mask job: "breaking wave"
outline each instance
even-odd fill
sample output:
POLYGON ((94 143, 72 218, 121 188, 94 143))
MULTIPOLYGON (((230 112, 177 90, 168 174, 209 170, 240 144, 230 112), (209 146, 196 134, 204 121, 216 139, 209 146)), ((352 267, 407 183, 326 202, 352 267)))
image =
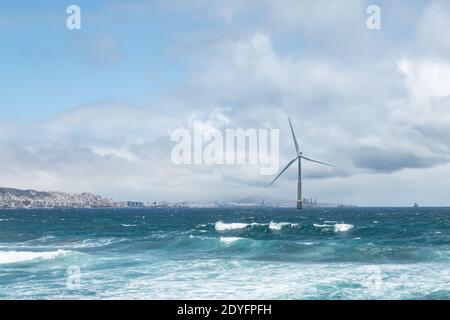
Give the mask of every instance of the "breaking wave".
POLYGON ((243 239, 244 238, 236 237, 222 237, 221 236, 220 241, 226 244, 230 244, 243 239))
POLYGON ((293 228, 299 227, 299 223, 279 222, 275 222, 273 221, 269 223, 241 223, 235 222, 229 223, 225 223, 221 221, 219 221, 215 223, 215 230, 218 231, 224 231, 244 229, 250 227, 262 227, 260 226, 268 227, 270 230, 277 231, 281 230, 286 227, 293 228))
POLYGON ((284 228, 285 227, 298 227, 299 225, 298 223, 294 223, 282 222, 277 223, 272 221, 269 225, 269 229, 274 230, 280 230, 284 228))
POLYGON ((313 226, 319 228, 329 228, 333 226, 326 224, 315 224, 314 222, 313 226))
POLYGON ((58 257, 63 257, 69 255, 73 251, 61 250, 57 250, 55 251, 40 252, 22 251, 4 251, 0 252, 0 264, 7 264, 37 260, 47 260, 54 259, 58 257))
POLYGON ((329 229, 333 228, 334 232, 338 233, 341 232, 346 232, 354 228, 354 225, 350 224, 341 223, 337 223, 333 225, 329 224, 318 224, 314 223, 313 226, 317 228, 329 229))
POLYGON ((215 223, 215 229, 218 231, 224 231, 231 230, 242 229, 246 228, 249 224, 245 223, 225 223, 221 221, 219 221, 215 223))
POLYGON ((345 232, 350 230, 354 228, 354 226, 350 224, 346 224, 342 223, 344 224, 335 224, 334 227, 334 231, 337 232, 345 232))

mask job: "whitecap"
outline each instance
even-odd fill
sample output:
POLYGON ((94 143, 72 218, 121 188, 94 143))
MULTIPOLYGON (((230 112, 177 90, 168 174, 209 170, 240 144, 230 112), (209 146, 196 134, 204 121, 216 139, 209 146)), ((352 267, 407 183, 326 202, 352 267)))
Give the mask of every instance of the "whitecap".
POLYGON ((297 223, 279 222, 277 223, 272 221, 269 225, 269 229, 274 230, 280 230, 284 227, 290 226, 291 227, 297 227, 298 225, 297 223))
POLYGON ((310 246, 315 244, 315 242, 303 242, 299 241, 301 242, 296 242, 301 245, 310 246))
POLYGON ((250 224, 250 226, 263 226, 268 224, 265 224, 253 222, 253 223, 250 224))
POLYGON ((127 240, 124 238, 117 238, 119 239, 111 238, 94 238, 92 239, 85 239, 81 241, 66 244, 65 247, 70 248, 94 248, 108 246, 113 244, 122 242, 127 240))
POLYGON ((336 224, 334 227, 334 231, 337 232, 345 232, 350 230, 355 227, 354 226, 350 224, 346 224, 342 223, 343 224, 336 224))
POLYGON ((0 252, 0 264, 6 264, 13 263, 22 262, 40 259, 41 260, 48 260, 58 258, 56 257, 66 256, 71 253, 71 251, 63 250, 59 250, 55 251, 40 252, 22 251, 4 251, 0 252))
POLYGON ((132 224, 121 224, 121 226, 126 227, 135 227, 138 225, 132 224))
POLYGON ((34 240, 30 240, 33 241, 38 241, 43 242, 43 241, 45 242, 47 240, 54 239, 57 237, 53 235, 46 235, 42 237, 34 240))
POLYGON ((235 242, 239 240, 241 240, 244 238, 236 237, 222 237, 221 236, 220 241, 226 244, 230 244, 235 242))
POLYGON ((313 224, 314 227, 321 228, 326 228, 331 227, 331 225, 323 224, 313 224))
POLYGON ((223 231, 241 229, 245 228, 249 225, 245 223, 225 223, 221 221, 219 221, 215 223, 215 229, 218 231, 223 231))

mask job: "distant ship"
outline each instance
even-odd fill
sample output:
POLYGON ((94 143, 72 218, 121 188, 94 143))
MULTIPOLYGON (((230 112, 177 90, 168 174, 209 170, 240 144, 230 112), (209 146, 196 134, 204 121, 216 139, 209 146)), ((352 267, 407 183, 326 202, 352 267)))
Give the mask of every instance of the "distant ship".
POLYGON ((414 208, 418 208, 419 206, 416 201, 413 206, 414 208))

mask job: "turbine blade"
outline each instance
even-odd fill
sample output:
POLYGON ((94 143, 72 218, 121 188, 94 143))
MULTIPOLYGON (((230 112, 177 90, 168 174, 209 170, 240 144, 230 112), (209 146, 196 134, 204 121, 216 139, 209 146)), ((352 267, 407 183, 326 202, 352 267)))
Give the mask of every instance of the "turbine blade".
POLYGON ((298 155, 299 153, 299 146, 295 135, 294 132, 291 122, 290 118, 288 118, 290 127, 292 134, 295 145, 296 151, 298 155))
POLYGON ((296 158, 290 161, 286 166, 277 176, 270 184, 269 186, 273 184, 287 169, 289 167, 299 158, 297 156, 296 158))
POLYGON ((305 159, 305 160, 321 164, 333 167, 337 167, 335 166, 334 165, 323 162, 316 160, 303 156, 300 157, 304 159, 305 159))

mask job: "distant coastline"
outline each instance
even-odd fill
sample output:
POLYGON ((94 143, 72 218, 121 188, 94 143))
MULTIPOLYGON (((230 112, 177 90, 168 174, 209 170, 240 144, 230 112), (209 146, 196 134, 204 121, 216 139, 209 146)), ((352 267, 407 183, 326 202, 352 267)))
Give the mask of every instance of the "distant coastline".
MULTIPOLYGON (((24 190, 13 188, 4 188, 0 187, 0 209, 29 209, 74 208, 231 208, 240 207, 249 208, 253 207, 278 208, 290 208, 295 206, 295 202, 276 199, 267 196, 255 195, 249 196, 238 200, 232 201, 196 202, 180 201, 176 202, 156 201, 151 202, 131 201, 120 201, 107 197, 86 192, 78 194, 55 191, 48 191, 24 190)), ((349 207, 355 207, 350 205, 321 203, 314 199, 304 199, 305 207, 338 207, 342 206, 349 207)))
POLYGON ((80 193, 80 194, 55 191, 38 191, 29 189, 23 190, 21 189, 0 187, 0 209, 32 209, 75 208, 139 208, 188 207, 187 202, 178 202, 174 203, 162 202, 150 202, 145 203, 140 201, 120 201, 107 197, 87 192, 80 193))

